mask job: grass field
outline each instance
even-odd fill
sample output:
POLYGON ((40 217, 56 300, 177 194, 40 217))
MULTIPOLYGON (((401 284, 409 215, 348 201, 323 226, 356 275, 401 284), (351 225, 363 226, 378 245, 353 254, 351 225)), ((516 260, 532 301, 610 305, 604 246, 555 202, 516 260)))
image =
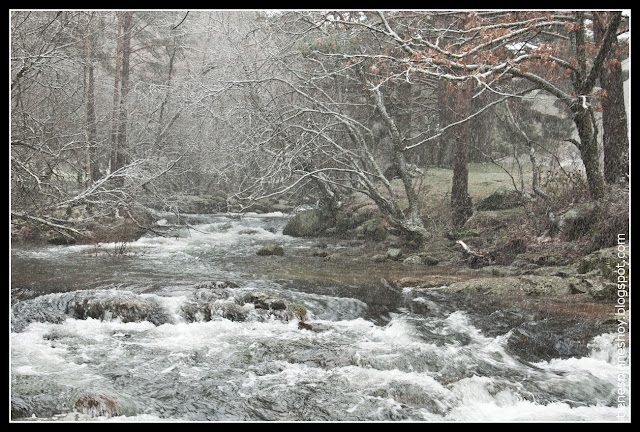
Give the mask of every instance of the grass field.
MULTIPOLYGON (((512 179, 503 169, 492 163, 473 163, 468 165, 469 176, 468 177, 468 191, 474 202, 500 187, 513 188, 512 179)), ((426 171, 422 180, 423 186, 428 189, 431 193, 450 195, 452 182, 453 172, 451 169, 436 168, 428 168, 426 171)), ((525 186, 530 185, 531 181, 531 170, 524 166, 525 186)), ((519 178, 515 172, 511 171, 518 186, 520 188, 519 178)), ((512 167, 505 166, 506 169, 512 170, 512 167)))

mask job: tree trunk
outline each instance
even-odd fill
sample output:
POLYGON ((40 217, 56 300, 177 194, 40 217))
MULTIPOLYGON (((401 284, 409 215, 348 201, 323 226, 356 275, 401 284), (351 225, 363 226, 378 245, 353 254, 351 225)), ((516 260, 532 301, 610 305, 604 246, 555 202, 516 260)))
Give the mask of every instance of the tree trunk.
POLYGON ((122 12, 116 12, 117 20, 117 40, 115 60, 114 85, 112 119, 112 146, 110 166, 110 171, 113 172, 120 168, 118 166, 119 140, 118 136, 119 130, 119 103, 120 91, 119 87, 122 52, 122 12))
POLYGON ((119 116, 118 149, 116 156, 116 165, 120 168, 126 165, 127 161, 127 154, 126 150, 127 142, 127 106, 126 106, 129 87, 130 67, 131 40, 132 18, 133 12, 123 12, 122 54, 121 75, 120 103, 119 116))
POLYGON ((96 126, 94 80, 94 67, 92 61, 92 38, 90 32, 90 16, 85 15, 85 34, 83 40, 84 83, 85 126, 85 134, 86 148, 85 163, 86 187, 90 186, 92 183, 100 178, 100 170, 96 155, 97 130, 96 126))
MULTIPOLYGON (((472 214, 471 198, 468 193, 468 175, 469 143, 470 137, 469 128, 470 122, 464 122, 456 127, 454 134, 455 137, 453 145, 453 174, 451 198, 452 221, 454 228, 461 228, 472 214)), ((472 84, 470 81, 463 84, 462 88, 457 90, 457 121, 467 118, 470 114, 471 102, 472 84)))
MULTIPOLYGON (((615 53, 616 44, 614 45, 608 58, 600 72, 599 78, 601 87, 606 93, 602 101, 603 142, 604 162, 604 177, 606 182, 611 184, 626 180, 629 173, 629 163, 628 158, 629 146, 627 117, 625 109, 622 70, 620 62, 615 53)), ((594 40, 597 45, 601 44, 606 30, 603 14, 597 14, 593 22, 594 40)))
POLYGON ((590 196, 592 200, 598 200, 604 196, 605 184, 601 169, 597 139, 597 134, 594 127, 594 120, 592 110, 581 103, 576 101, 571 108, 574 115, 574 119, 579 135, 580 141, 575 143, 580 151, 585 170, 590 196))
MULTIPOLYGON (((437 91, 439 99, 438 107, 439 125, 441 128, 449 124, 453 123, 454 115, 455 97, 447 90, 447 80, 444 79, 440 81, 437 91)), ((449 130, 442 133, 434 150, 435 154, 435 165, 440 168, 446 168, 450 167, 450 159, 449 150, 452 137, 452 131, 449 130)))

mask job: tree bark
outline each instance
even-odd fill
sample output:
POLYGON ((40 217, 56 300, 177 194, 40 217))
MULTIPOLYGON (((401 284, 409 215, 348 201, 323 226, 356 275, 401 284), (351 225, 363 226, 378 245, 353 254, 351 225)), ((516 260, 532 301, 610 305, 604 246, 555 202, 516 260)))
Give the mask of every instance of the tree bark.
POLYGON ((120 75, 122 52, 122 12, 116 12, 117 20, 117 40, 115 58, 114 87, 113 98, 112 121, 112 131, 111 135, 112 141, 112 147, 110 165, 110 171, 113 172, 119 169, 118 165, 119 141, 118 135, 119 131, 119 116, 120 80, 120 75))
POLYGON ((85 34, 83 38, 84 85, 85 125, 85 139, 86 143, 85 166, 85 178, 87 187, 100 178, 100 171, 98 162, 96 158, 96 149, 97 135, 95 105, 95 89, 94 67, 92 61, 93 50, 92 37, 90 31, 90 25, 91 17, 85 14, 85 34))
MULTIPOLYGON (((470 122, 464 122, 456 127, 454 134, 455 137, 453 145, 453 173, 451 199, 452 223, 455 228, 461 228, 472 214, 471 198, 468 193, 468 177, 469 143, 470 137, 469 128, 470 122)), ((458 121, 468 117, 470 115, 471 103, 472 83, 467 80, 457 92, 457 109, 456 116, 458 121)))
POLYGON ((131 40, 132 20, 133 12, 123 12, 122 58, 121 79, 119 120, 118 147, 117 164, 119 169, 127 163, 126 151, 127 139, 127 99, 129 87, 130 69, 131 40))
POLYGON ((600 165, 600 153, 598 148, 597 135, 595 128, 595 123, 592 109, 583 103, 576 101, 571 107, 580 140, 574 143, 579 149, 585 169, 590 196, 592 200, 599 200, 604 196, 605 186, 604 179, 600 165))
MULTIPOLYGON (((438 112, 439 120, 439 124, 441 128, 454 122, 454 111, 455 101, 453 100, 453 96, 447 89, 448 80, 442 79, 439 83, 437 91, 439 102, 438 104, 439 108, 438 112)), ((434 164, 440 168, 450 168, 450 144, 452 135, 452 131, 444 131, 438 140, 438 144, 434 149, 434 164)))
MULTIPOLYGON (((599 75, 600 86, 606 93, 602 101, 603 142, 604 162, 604 177, 606 182, 611 184, 626 180, 629 173, 629 163, 628 159, 629 145, 627 116, 625 108, 622 70, 620 59, 615 55, 615 43, 599 75)), ((604 21, 604 14, 595 13, 596 17, 593 22, 594 40, 596 44, 602 43, 606 29, 604 21)))
POLYGON ((407 211, 400 210, 396 201, 393 206, 393 211, 387 213, 391 222, 403 232, 404 237, 420 245, 429 240, 432 236, 425 227, 420 217, 420 204, 418 195, 414 187, 412 178, 409 172, 408 165, 404 152, 404 137, 398 127, 397 123, 389 114, 385 106, 382 94, 378 87, 373 86, 365 77, 361 70, 360 77, 369 87, 372 101, 383 120, 391 137, 392 142, 391 147, 393 163, 402 181, 409 207, 407 211))

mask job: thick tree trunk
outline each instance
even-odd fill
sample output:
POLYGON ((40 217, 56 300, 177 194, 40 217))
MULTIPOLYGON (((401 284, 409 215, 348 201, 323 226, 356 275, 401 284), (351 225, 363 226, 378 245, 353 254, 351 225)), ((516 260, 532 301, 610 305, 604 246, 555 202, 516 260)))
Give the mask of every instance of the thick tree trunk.
MULTIPOLYGON (((604 178, 607 183, 615 183, 626 180, 629 173, 629 165, 628 158, 629 146, 627 117, 625 109, 622 70, 621 64, 615 53, 616 44, 614 45, 608 58, 599 74, 600 86, 606 93, 602 101, 603 142, 604 162, 604 178)), ((593 22, 594 38, 595 44, 600 44, 604 38, 606 27, 604 22, 605 14, 598 14, 593 22)))
MULTIPOLYGON (((453 174, 451 198, 452 224, 456 228, 461 228, 472 214, 471 198, 468 193, 468 175, 469 143, 470 137, 469 128, 470 122, 464 122, 457 127, 454 133, 455 137, 453 147, 453 174)), ((458 90, 457 97, 457 121, 467 118, 470 114, 472 86, 472 82, 467 82, 458 90)))
POLYGON ((582 103, 576 102, 571 108, 574 114, 574 121, 576 125, 580 139, 579 142, 575 142, 581 154, 581 158, 583 162, 588 185, 589 193, 592 200, 598 200, 604 196, 605 187, 604 178, 600 166, 600 154, 598 149, 597 136, 594 126, 593 112, 582 103))
MULTIPOLYGON (((127 163, 126 148, 127 123, 126 102, 129 85, 129 68, 132 20, 132 16, 133 12, 117 12, 118 20, 118 39, 116 57, 116 67, 114 89, 114 97, 111 162, 111 173, 124 167, 127 163), (118 83, 120 87, 118 90, 118 83)), ((123 186, 122 177, 115 180, 118 185, 123 186)))
MULTIPOLYGON (((455 97, 447 90, 447 81, 443 79, 440 82, 437 90, 439 99, 438 107, 439 106, 438 120, 441 128, 454 122, 454 117, 455 97)), ((435 165, 441 168, 446 168, 450 167, 450 144, 453 135, 453 131, 449 130, 448 131, 444 131, 438 140, 438 144, 434 149, 434 161, 435 165)))
POLYGON ((119 133, 119 121, 120 117, 119 113, 120 83, 120 75, 122 52, 122 12, 116 12, 117 18, 117 41, 115 57, 114 86, 112 117, 112 130, 111 132, 112 144, 110 166, 110 171, 113 172, 120 168, 118 165, 119 141, 118 135, 119 133))
POLYGON ((121 74, 120 105, 119 115, 118 150, 116 157, 116 163, 119 168, 124 166, 127 162, 126 150, 127 140, 127 106, 126 106, 129 87, 130 67, 131 41, 132 17, 133 12, 123 12, 123 19, 122 55, 121 74))
POLYGON ((627 180, 629 172, 629 161, 628 157, 629 149, 628 125, 625 108, 621 65, 617 65, 613 71, 604 71, 600 78, 603 88, 608 92, 603 102, 603 139, 604 161, 604 177, 609 184, 627 180))
POLYGON ((92 183, 100 178, 100 170, 96 155, 97 130, 96 126, 94 80, 94 67, 92 61, 92 38, 90 32, 90 17, 85 15, 85 33, 83 42, 84 81, 85 128, 85 136, 86 146, 85 163, 86 187, 90 186, 92 183))

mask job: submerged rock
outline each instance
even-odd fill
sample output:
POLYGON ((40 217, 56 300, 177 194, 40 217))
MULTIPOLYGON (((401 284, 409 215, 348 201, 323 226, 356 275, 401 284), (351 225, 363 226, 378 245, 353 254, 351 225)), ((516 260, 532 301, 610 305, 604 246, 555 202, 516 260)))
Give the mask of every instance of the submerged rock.
POLYGON ((74 409, 84 414, 86 414, 92 417, 111 417, 120 415, 120 410, 115 398, 101 394, 92 394, 90 395, 86 395, 79 398, 74 405, 74 409))
POLYGON ((272 243, 274 244, 269 244, 264 246, 255 253, 260 256, 283 256, 284 254, 284 249, 280 246, 276 244, 272 243))
POLYGON ((173 322, 172 318, 167 310, 155 300, 138 296, 126 296, 128 297, 105 298, 84 298, 83 300, 69 303, 66 313, 72 318, 81 319, 85 319, 90 318, 109 321, 115 319, 119 319, 123 322, 134 322, 149 321, 155 325, 159 325, 173 322))

